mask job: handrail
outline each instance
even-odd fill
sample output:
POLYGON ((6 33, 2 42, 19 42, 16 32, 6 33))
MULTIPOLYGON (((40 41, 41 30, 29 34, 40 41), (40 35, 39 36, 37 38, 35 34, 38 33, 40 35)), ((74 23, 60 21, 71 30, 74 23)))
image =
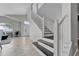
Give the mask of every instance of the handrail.
POLYGON ((67 19, 68 15, 64 15, 64 16, 59 19, 61 20, 58 20, 58 24, 60 25, 65 19, 66 17, 67 19))

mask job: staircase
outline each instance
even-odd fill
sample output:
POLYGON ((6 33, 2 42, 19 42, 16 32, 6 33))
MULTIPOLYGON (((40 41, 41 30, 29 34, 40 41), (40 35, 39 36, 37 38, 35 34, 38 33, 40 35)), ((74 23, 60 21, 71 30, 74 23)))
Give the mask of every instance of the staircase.
POLYGON ((54 48, 53 41, 45 38, 41 38, 43 39, 39 39, 37 42, 33 42, 33 46, 40 54, 44 56, 54 56, 54 48), (40 53, 40 52, 41 52, 42 53, 40 53))
POLYGON ((37 42, 33 42, 33 46, 41 55, 46 56, 54 56, 55 51, 54 53, 55 49, 54 51, 54 35, 45 25, 44 27, 44 37, 38 40, 37 42))
MULTIPOLYGON (((62 6, 64 5, 60 4, 44 4, 40 6, 36 9, 38 10, 37 13, 32 13, 32 17, 33 21, 34 21, 41 31, 43 35, 40 39, 39 37, 38 40, 34 42, 33 43, 33 47, 43 56, 55 56, 56 55, 57 56, 59 52, 61 55, 62 56, 68 56, 70 54, 72 43, 70 36, 71 36, 70 31, 71 30, 70 25, 70 20, 69 22, 70 18, 69 17, 71 16, 65 17, 65 15, 62 17, 61 18, 62 13, 62 6), (60 28, 61 32, 60 30, 61 33, 59 35, 58 31, 59 33, 58 29, 60 24, 61 28, 60 26, 61 30, 60 28), (52 19, 54 19, 55 22, 54 23, 52 19), (43 21, 44 19, 44 23, 42 23, 43 21), (45 19, 42 18, 43 16, 44 18, 45 19), (59 19, 59 23, 58 21, 59 19), (55 25, 55 29, 54 27, 55 25), (54 31, 55 30, 57 31, 54 31), (62 42, 59 42, 60 41, 62 42)), ((66 7, 65 5, 63 9, 63 10, 67 12, 68 11, 70 10, 66 9, 66 7)), ((66 13, 66 14, 71 15, 67 13, 66 13)), ((63 12, 64 14, 65 12, 63 12)), ((68 4, 67 5, 68 7, 68 4)))
MULTIPOLYGON (((33 42, 33 47, 43 56, 54 56, 54 52, 55 54, 54 49, 54 43, 53 45, 54 41, 54 35, 52 30, 51 32, 52 28, 51 29, 50 31, 49 27, 45 24, 42 22, 44 21, 43 17, 39 16, 36 12, 35 14, 32 10, 31 15, 31 17, 36 25, 37 25, 41 32, 42 32, 43 36, 44 37, 39 38, 38 40, 33 42)), ((42 5, 45 5, 43 4, 41 5, 40 6, 38 9, 39 9, 43 6, 42 5)), ((47 23, 49 24, 51 23, 47 23)), ((50 26, 51 25, 49 25, 49 26, 50 26)))
POLYGON ((54 50, 50 47, 51 49, 46 49, 49 48, 49 46, 47 47, 47 45, 45 46, 45 44, 40 42, 40 41, 39 42, 35 42, 33 43, 37 49, 38 48, 42 52, 42 54, 46 55, 46 56, 53 56, 54 54, 53 52, 51 52, 51 49, 54 50))
POLYGON ((52 32, 45 26, 44 27, 44 37, 40 39, 36 42, 33 42, 33 47, 42 55, 47 56, 54 56, 54 43, 53 45, 54 41, 54 36, 52 32), (40 53, 40 52, 41 52, 42 53, 40 53))

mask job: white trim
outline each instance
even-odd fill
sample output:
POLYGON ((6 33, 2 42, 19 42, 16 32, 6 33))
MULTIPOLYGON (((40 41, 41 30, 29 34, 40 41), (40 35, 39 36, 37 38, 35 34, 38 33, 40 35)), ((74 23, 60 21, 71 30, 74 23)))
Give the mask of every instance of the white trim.
POLYGON ((48 42, 53 43, 54 43, 54 40, 49 39, 45 38, 40 39, 48 42))
MULTIPOLYGON (((49 32, 43 32, 49 34, 51 33, 49 32)), ((52 32, 52 34, 53 34, 53 33, 52 32)))
POLYGON ((22 22, 18 19, 10 16, 4 16, 6 17, 13 20, 20 22, 22 22))
POLYGON ((75 57, 77 52, 78 52, 78 48, 77 48, 74 54, 75 57))
POLYGON ((54 34, 46 34, 43 36, 54 36, 54 34))

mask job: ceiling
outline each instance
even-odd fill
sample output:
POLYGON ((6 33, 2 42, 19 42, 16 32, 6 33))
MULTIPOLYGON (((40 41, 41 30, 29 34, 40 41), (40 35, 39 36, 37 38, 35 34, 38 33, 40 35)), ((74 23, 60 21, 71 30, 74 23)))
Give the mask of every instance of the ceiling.
MULTIPOLYGON (((7 15, 11 20, 22 21, 26 20, 26 15, 28 11, 31 4, 32 3, 0 3, 0 18, 2 16, 2 18, 5 18, 3 16, 5 16, 7 15)), ((8 17, 6 17, 6 18, 7 18, 8 17)))
POLYGON ((31 4, 29 3, 0 3, 0 16, 9 15, 14 15, 12 14, 17 15, 19 14, 20 15, 25 15, 27 13, 28 9, 29 8, 31 4))

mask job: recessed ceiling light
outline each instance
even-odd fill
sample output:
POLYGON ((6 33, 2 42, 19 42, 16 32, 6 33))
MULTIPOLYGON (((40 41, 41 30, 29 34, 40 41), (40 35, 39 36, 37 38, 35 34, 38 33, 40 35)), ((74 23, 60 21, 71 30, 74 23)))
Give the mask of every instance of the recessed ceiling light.
POLYGON ((28 21, 24 21, 24 24, 29 24, 29 22, 28 21))

